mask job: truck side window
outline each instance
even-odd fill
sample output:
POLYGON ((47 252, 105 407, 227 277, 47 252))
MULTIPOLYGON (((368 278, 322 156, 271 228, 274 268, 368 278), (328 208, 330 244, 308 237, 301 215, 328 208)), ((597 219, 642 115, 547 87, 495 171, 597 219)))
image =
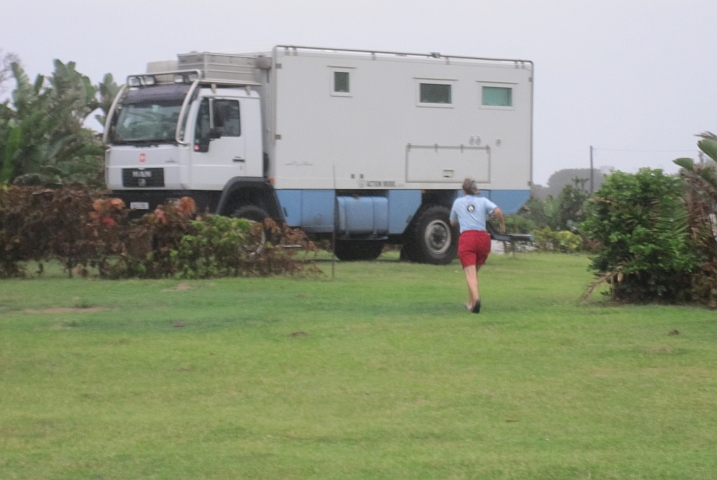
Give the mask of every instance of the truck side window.
POLYGON ((420 103, 452 104, 451 85, 449 84, 420 83, 420 103))
POLYGON ((335 71, 334 74, 334 92, 341 93, 350 93, 349 72, 335 71))
POLYGON ((226 136, 233 137, 241 136, 240 111, 239 101, 233 100, 216 99, 213 103, 214 117, 214 126, 215 130, 219 136, 224 137, 226 136))
POLYGON ((490 106, 513 107, 512 88, 506 87, 482 86, 482 105, 486 106, 490 106))
POLYGON ((210 139, 211 128, 210 121, 209 99, 204 98, 202 101, 199 108, 195 130, 195 151, 207 151, 202 149, 204 145, 208 146, 210 139))

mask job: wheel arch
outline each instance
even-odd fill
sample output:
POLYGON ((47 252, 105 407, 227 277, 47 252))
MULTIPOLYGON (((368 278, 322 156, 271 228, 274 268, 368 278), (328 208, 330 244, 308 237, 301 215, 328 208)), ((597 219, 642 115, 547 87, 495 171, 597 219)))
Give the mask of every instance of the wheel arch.
POLYGON ((222 191, 215 213, 223 215, 230 215, 237 209, 243 206, 253 205, 262 209, 268 213, 270 217, 276 221, 283 222, 284 218, 274 187, 265 178, 257 178, 235 177, 227 182, 222 191))

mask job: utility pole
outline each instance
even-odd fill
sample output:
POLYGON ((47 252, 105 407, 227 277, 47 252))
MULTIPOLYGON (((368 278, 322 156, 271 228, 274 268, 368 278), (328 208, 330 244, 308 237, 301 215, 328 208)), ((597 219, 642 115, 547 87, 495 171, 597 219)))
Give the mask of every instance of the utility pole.
POLYGON ((590 192, 591 196, 592 196, 594 189, 594 178, 593 157, 593 146, 590 146, 590 192))

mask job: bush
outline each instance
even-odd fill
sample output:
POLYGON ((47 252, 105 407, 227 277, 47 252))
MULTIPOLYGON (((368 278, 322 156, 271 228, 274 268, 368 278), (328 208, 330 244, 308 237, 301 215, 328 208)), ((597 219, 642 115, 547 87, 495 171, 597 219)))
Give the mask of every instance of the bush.
POLYGON ((558 203, 552 196, 548 196, 544 201, 538 198, 531 198, 525 203, 517 215, 531 222, 535 225, 534 229, 551 228, 549 229, 558 230, 558 203))
POLYGON ((285 226, 281 229, 271 218, 260 223, 220 216, 208 215, 194 218, 195 204, 190 198, 185 197, 176 205, 161 205, 152 213, 146 215, 128 229, 123 253, 114 259, 106 262, 100 273, 109 278, 125 278, 129 277, 152 278, 173 277, 191 279, 233 276, 264 276, 284 274, 317 274, 321 271, 312 263, 296 259, 297 254, 316 252, 317 248, 302 231, 285 226), (266 239, 274 239, 276 245, 266 239))
MULTIPOLYGON (((535 223, 531 220, 520 215, 514 214, 508 214, 504 216, 505 220, 506 233, 511 234, 527 234, 532 232, 536 227, 535 223)), ((499 223, 494 217, 488 221, 494 228, 497 232, 499 229, 499 223)))
POLYGON ((613 298, 630 301, 649 301, 657 299, 675 301, 689 298, 691 275, 698 265, 698 256, 688 245, 687 215, 681 199, 682 189, 681 179, 664 175, 661 170, 642 169, 636 174, 616 172, 609 176, 589 204, 589 214, 582 227, 587 237, 599 243, 598 252, 592 260, 591 268, 600 278, 592 287, 601 282, 610 283, 613 298))
POLYGON ((121 216, 122 204, 119 209, 112 208, 103 214, 94 208, 106 208, 95 204, 102 196, 102 191, 77 184, 68 187, 53 189, 25 187, 3 187, 0 192, 0 277, 24 276, 24 268, 21 263, 29 260, 42 261, 57 260, 61 262, 70 276, 77 266, 82 274, 98 257, 107 252, 115 235, 116 217, 121 216))
POLYGON ((569 231, 554 231, 547 227, 542 229, 534 231, 534 245, 537 250, 564 253, 576 253, 582 250, 583 246, 583 242, 582 237, 569 231))
POLYGON ((556 199, 550 195, 543 200, 533 196, 521 209, 518 216, 530 221, 535 225, 533 229, 549 228, 555 231, 568 230, 576 232, 579 226, 586 218, 585 202, 589 198, 589 194, 584 187, 586 179, 573 178, 573 185, 565 185, 556 199))
POLYGON ((163 205, 136 221, 130 221, 123 200, 104 197, 102 191, 76 185, 68 188, 51 189, 24 187, 3 187, 0 191, 0 278, 24 276, 24 262, 59 260, 70 276, 75 271, 86 276, 88 267, 96 267, 103 278, 161 278, 165 277, 204 278, 223 276, 262 276, 278 274, 316 274, 320 271, 310 262, 305 262, 306 255, 317 250, 302 231, 276 225, 271 219, 262 223, 211 215, 196 217, 194 200, 184 197, 175 205, 163 205), (299 253, 305 254, 304 260, 296 258, 299 253))

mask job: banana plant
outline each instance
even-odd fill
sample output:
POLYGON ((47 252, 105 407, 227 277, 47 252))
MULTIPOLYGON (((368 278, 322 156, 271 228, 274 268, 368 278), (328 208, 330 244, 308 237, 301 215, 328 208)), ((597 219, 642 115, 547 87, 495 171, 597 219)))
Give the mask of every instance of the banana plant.
POLYGON ((697 145, 707 158, 704 162, 695 163, 691 158, 679 158, 673 162, 682 167, 681 173, 686 180, 687 189, 683 200, 689 213, 691 229, 691 242, 701 257, 700 269, 695 273, 692 281, 693 287, 693 295, 711 308, 717 308, 717 135, 708 132, 697 135, 701 138, 697 145))
POLYGON ((105 125, 106 116, 110 109, 113 101, 122 86, 118 85, 114 80, 112 74, 107 73, 97 87, 99 95, 98 107, 102 110, 103 113, 95 115, 96 120, 102 125, 105 125))
POLYGON ((17 85, 12 94, 12 103, 5 102, 0 109, 0 183, 35 184, 51 185, 75 181, 86 183, 98 183, 102 166, 102 147, 94 132, 85 127, 83 123, 88 116, 101 105, 101 99, 97 99, 100 88, 92 85, 89 78, 77 72, 75 63, 55 60, 53 74, 47 78, 39 74, 33 83, 18 63, 12 63, 12 73, 17 85))
POLYGON ((702 163, 695 163, 693 159, 689 158, 678 158, 673 162, 682 168, 684 175, 697 182, 703 192, 712 199, 713 202, 717 203, 717 135, 710 132, 704 132, 698 135, 702 140, 698 141, 698 146, 703 153, 709 158, 708 162, 702 163))

